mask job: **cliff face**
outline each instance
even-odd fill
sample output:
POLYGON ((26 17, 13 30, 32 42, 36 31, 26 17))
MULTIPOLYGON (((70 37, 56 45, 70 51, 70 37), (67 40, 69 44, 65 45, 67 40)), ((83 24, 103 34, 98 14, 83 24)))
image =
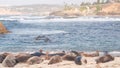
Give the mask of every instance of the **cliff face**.
POLYGON ((120 15, 120 3, 110 3, 102 6, 102 10, 97 14, 102 15, 120 15))
POLYGON ((14 6, 0 7, 0 15, 47 15, 45 16, 52 15, 61 16, 74 17, 81 16, 96 15, 120 15, 120 3, 109 3, 107 4, 101 4, 91 5, 72 7, 72 9, 65 10, 64 7, 65 6, 57 5, 32 5, 18 6, 14 6))

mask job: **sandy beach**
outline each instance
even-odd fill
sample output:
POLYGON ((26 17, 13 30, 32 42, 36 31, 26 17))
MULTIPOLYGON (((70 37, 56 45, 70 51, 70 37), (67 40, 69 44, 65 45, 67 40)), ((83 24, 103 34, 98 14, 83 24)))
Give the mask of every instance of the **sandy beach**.
MULTIPOLYGON (((119 62, 120 58, 120 57, 114 57, 116 58, 112 61, 104 63, 99 63, 99 66, 96 64, 95 59, 99 58, 97 57, 84 57, 82 58, 87 60, 87 64, 83 63, 83 62, 82 60, 82 65, 76 65, 74 61, 62 60, 62 62, 57 63, 48 65, 48 64, 50 60, 45 60, 41 63, 40 64, 36 64, 30 65, 26 63, 19 63, 17 64, 13 67, 12 66, 11 68, 118 68, 120 67, 120 60, 119 62)), ((0 68, 10 68, 11 67, 9 67, 5 67, 1 64, 0 63, 0 68)))

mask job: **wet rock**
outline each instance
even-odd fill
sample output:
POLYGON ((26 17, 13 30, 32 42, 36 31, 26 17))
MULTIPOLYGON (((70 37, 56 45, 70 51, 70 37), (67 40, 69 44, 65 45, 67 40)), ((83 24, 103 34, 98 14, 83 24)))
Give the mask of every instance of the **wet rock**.
POLYGON ((113 59, 115 58, 110 55, 108 53, 107 55, 100 57, 97 59, 96 58, 96 63, 103 63, 111 61, 115 60, 113 59))
POLYGON ((75 59, 75 64, 80 65, 82 64, 81 59, 83 58, 81 56, 77 56, 75 59))
POLYGON ((6 67, 13 67, 17 64, 15 56, 11 55, 8 55, 4 60, 2 63, 3 66, 6 67))
POLYGON ((51 58, 48 64, 53 64, 57 63, 62 62, 62 58, 59 56, 58 55, 51 57, 51 58))
POLYGON ((42 60, 44 59, 40 59, 40 57, 35 56, 30 58, 27 60, 27 63, 31 65, 34 64, 38 64, 44 61, 42 60))
POLYGON ((21 53, 16 56, 14 57, 16 57, 16 61, 19 63, 21 63, 25 62, 31 57, 33 57, 29 54, 25 53, 21 53))

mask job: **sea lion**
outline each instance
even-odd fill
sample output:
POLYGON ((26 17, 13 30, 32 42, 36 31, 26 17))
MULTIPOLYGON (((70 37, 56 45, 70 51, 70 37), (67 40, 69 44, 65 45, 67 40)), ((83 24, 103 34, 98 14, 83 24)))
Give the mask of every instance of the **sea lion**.
POLYGON ((32 57, 33 56, 27 53, 20 53, 14 57, 16 57, 17 64, 18 63, 23 63, 27 61, 28 59, 32 57))
POLYGON ((77 56, 69 55, 65 55, 61 58, 64 60, 74 61, 76 57, 77 56))
POLYGON ((39 52, 32 53, 31 55, 34 56, 38 56, 39 57, 43 55, 47 55, 45 54, 44 54, 42 49, 40 49, 39 52))
POLYGON ((42 60, 44 59, 39 58, 41 57, 34 56, 32 57, 27 60, 27 64, 31 65, 34 64, 38 64, 44 61, 42 60))
POLYGON ((53 64, 57 63, 62 62, 62 58, 59 56, 58 55, 51 57, 51 58, 48 64, 53 64))
POLYGON ((55 54, 49 54, 49 56, 56 56, 54 55, 64 56, 65 55, 65 51, 61 51, 63 52, 53 53, 55 54))
POLYGON ((75 64, 80 65, 83 63, 81 61, 82 57, 81 56, 77 56, 74 61, 75 61, 75 64))
POLYGON ((44 36, 38 36, 34 39, 37 40, 43 40, 45 42, 51 42, 51 41, 48 37, 44 36))
POLYGON ((105 55, 101 57, 99 57, 99 58, 95 60, 97 64, 99 63, 103 63, 111 61, 115 60, 113 59, 115 58, 108 54, 106 55, 105 55))
POLYGON ((65 51, 60 52, 51 54, 49 54, 48 50, 46 53, 45 59, 48 60, 53 56, 57 56, 56 55, 60 56, 64 56, 65 55, 65 51))
POLYGON ((81 54, 79 52, 75 51, 71 51, 71 53, 73 53, 77 56, 81 56, 81 54))
POLYGON ((6 67, 13 67, 17 64, 16 57, 15 56, 11 54, 12 55, 8 55, 4 60, 2 63, 3 66, 6 67))
POLYGON ((95 51, 97 52, 89 54, 87 53, 81 52, 81 56, 82 55, 86 57, 95 57, 99 56, 99 51, 95 51))
POLYGON ((11 53, 2 53, 4 54, 0 54, 0 63, 2 63, 5 58, 7 58, 5 57, 11 53))

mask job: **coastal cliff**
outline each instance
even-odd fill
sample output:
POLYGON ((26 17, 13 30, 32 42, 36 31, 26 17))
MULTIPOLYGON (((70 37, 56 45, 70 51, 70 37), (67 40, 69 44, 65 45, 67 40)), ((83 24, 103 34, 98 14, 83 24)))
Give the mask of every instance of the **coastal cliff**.
POLYGON ((120 15, 120 3, 114 2, 116 3, 97 4, 89 5, 73 6, 75 5, 69 6, 53 5, 33 5, 17 6, 7 6, 3 7, 5 6, 0 6, 0 15, 42 15, 47 16, 52 15, 56 16, 71 17, 85 16, 100 15, 104 16, 105 14, 105 16, 108 15, 120 15))
POLYGON ((75 7, 70 9, 64 10, 64 9, 60 11, 56 11, 51 13, 50 15, 64 16, 69 16, 67 17, 71 16, 73 17, 82 16, 89 16, 94 15, 98 15, 102 16, 100 15, 104 16, 108 16, 111 15, 109 16, 114 15, 118 15, 119 17, 120 13, 120 3, 109 3, 107 4, 102 4, 88 5, 77 7, 79 8, 75 7))
POLYGON ((102 6, 102 10, 96 14, 101 15, 120 15, 120 3, 110 3, 102 6))

